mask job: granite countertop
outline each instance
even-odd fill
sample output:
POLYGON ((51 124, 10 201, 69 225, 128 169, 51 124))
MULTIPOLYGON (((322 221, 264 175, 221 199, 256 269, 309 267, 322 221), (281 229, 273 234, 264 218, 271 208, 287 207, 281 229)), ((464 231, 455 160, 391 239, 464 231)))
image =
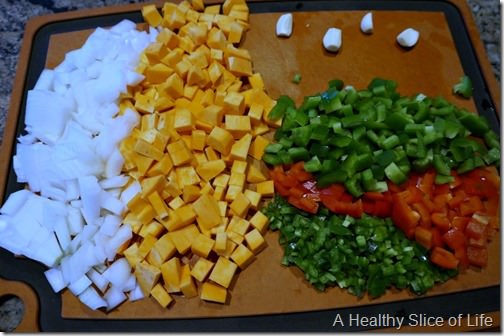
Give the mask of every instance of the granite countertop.
MULTIPOLYGON (((82 0, 78 1, 74 0, 0 0, 0 139, 2 139, 13 81, 15 76, 15 72, 25 24, 28 18, 35 16, 87 8, 92 8, 122 4, 143 2, 138 0, 82 0)), ((496 0, 467 0, 472 11, 489 59, 496 77, 499 82, 501 74, 501 55, 500 51, 501 29, 500 23, 501 18, 500 3, 496 0)), ((6 300, 0 297, 0 331, 11 331, 18 324, 23 313, 23 308, 19 301, 15 299, 6 300)))

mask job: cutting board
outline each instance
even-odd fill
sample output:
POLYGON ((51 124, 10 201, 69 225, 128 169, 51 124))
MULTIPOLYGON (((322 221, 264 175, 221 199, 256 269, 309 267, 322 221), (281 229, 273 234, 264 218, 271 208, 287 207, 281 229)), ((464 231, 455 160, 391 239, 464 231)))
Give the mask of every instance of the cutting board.
MULTIPOLYGON (((499 89, 493 76, 466 4, 462 1, 445 2, 411 1, 358 1, 285 1, 281 2, 251 2, 250 28, 241 47, 250 50, 255 71, 262 74, 268 94, 274 98, 286 93, 300 103, 304 97, 325 90, 329 80, 338 78, 358 89, 364 87, 375 77, 397 80, 399 92, 404 95, 422 93, 431 96, 441 96, 458 105, 485 115, 490 119, 495 129, 499 129, 499 89), (343 33, 343 47, 335 54, 325 52, 321 39, 328 27, 339 27, 343 33), (294 29, 291 38, 275 37, 276 20, 283 12, 294 12, 294 29), (469 100, 452 95, 452 87, 464 73, 469 75, 474 84, 474 97, 469 100), (406 50, 397 45, 395 38, 400 31, 411 26, 420 32, 420 40, 414 48, 406 50), (374 31, 372 35, 363 35, 359 29, 360 19, 369 10, 373 11, 374 31), (303 77, 299 85, 292 83, 293 76, 298 73, 303 77)), ((299 269, 279 265, 283 252, 276 232, 268 232, 266 236, 268 246, 247 269, 241 272, 230 288, 230 301, 223 305, 175 296, 175 304, 164 310, 151 298, 132 303, 127 302, 109 313, 90 310, 66 290, 61 295, 52 294, 44 279, 34 275, 32 281, 14 271, 0 270, 2 276, 31 283, 38 292, 41 303, 41 323, 46 329, 57 330, 68 328, 108 330, 121 330, 135 319, 135 328, 142 330, 163 326, 179 326, 182 330, 198 329, 198 324, 191 324, 192 319, 197 318, 202 331, 208 322, 216 330, 227 324, 236 328, 276 330, 272 321, 281 317, 309 330, 339 330, 332 327, 335 312, 348 310, 371 314, 375 311, 391 311, 396 313, 402 309, 424 309, 425 313, 439 314, 446 318, 450 314, 501 311, 497 295, 482 308, 466 304, 437 313, 438 306, 458 300, 465 302, 496 292, 500 283, 500 233, 495 236, 489 250, 491 265, 483 270, 469 269, 453 279, 436 287, 422 298, 405 291, 389 290, 386 295, 374 300, 364 297, 359 299, 338 288, 332 288, 321 293, 310 286, 299 269), (310 314, 316 319, 327 315, 326 326, 307 321, 310 314)), ((28 24, 16 78, 1 157, 0 184, 5 187, 0 190, 0 200, 19 187, 9 166, 16 135, 22 130, 24 101, 27 90, 31 89, 42 68, 53 68, 62 61, 66 52, 80 47, 94 28, 111 26, 125 17, 140 23, 139 5, 131 5, 35 18, 28 24)), ((2 259, 6 261, 9 269, 18 267, 20 260, 2 250, 2 259)), ((29 266, 42 273, 40 265, 24 260, 29 266)))

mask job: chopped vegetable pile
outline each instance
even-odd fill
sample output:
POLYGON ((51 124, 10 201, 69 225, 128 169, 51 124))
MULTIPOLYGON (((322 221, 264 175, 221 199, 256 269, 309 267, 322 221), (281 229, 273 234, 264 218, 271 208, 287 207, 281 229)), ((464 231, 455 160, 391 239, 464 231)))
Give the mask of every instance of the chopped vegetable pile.
POLYGON ((347 288, 350 293, 361 297, 367 291, 371 298, 381 296, 391 286, 401 289, 408 288, 415 294, 423 294, 437 283, 442 282, 457 274, 457 270, 444 270, 429 263, 427 259, 427 251, 419 245, 408 240, 401 231, 395 227, 390 219, 383 219, 365 215, 358 219, 348 216, 334 215, 326 208, 321 208, 316 215, 309 215, 288 204, 283 198, 276 196, 263 211, 270 219, 270 228, 281 232, 280 242, 284 247, 285 254, 281 264, 288 265, 295 265, 304 271, 306 279, 317 289, 322 290, 329 286, 337 285, 341 288, 347 288))
POLYGON ((455 169, 459 173, 464 173, 485 165, 500 164, 499 137, 491 130, 485 118, 457 107, 440 97, 430 98, 419 95, 412 97, 400 96, 396 91, 397 83, 375 78, 365 90, 344 89, 341 81, 330 81, 328 91, 318 95, 307 97, 298 109, 289 97, 282 96, 269 115, 273 119, 283 118, 282 125, 275 133, 276 142, 265 149, 264 161, 272 166, 305 160, 304 169, 316 175, 318 185, 322 187, 335 183, 344 183, 349 193, 358 198, 366 191, 386 191, 385 181, 389 180, 397 184, 405 182, 410 171, 422 172, 431 167, 435 168, 438 182, 452 182, 451 170, 455 169))
MULTIPOLYGON (((272 167, 270 172, 278 195, 267 211, 273 227, 281 230, 281 242, 285 248, 284 264, 300 266, 310 283, 321 290, 328 284, 349 287, 350 292, 359 295, 367 288, 371 297, 382 295, 385 288, 393 284, 401 288, 408 286, 416 293, 424 292, 441 278, 431 277, 422 280, 426 286, 419 286, 418 279, 408 278, 407 284, 396 284, 397 275, 393 270, 401 267, 401 260, 389 261, 391 279, 382 280, 384 275, 371 269, 354 274, 350 271, 338 272, 347 265, 347 259, 338 254, 347 251, 349 255, 356 256, 377 239, 364 227, 377 226, 394 223, 406 243, 410 238, 423 247, 422 256, 431 267, 455 271, 470 267, 485 267, 488 263, 487 245, 499 225, 499 199, 500 179, 496 167, 500 160, 500 145, 498 136, 491 130, 485 118, 456 107, 441 97, 429 98, 420 94, 413 97, 402 97, 396 91, 397 83, 375 78, 365 90, 358 91, 350 87, 343 88, 343 82, 339 80, 329 81, 329 89, 324 93, 307 97, 298 109, 288 96, 281 96, 268 117, 282 121, 282 126, 274 132, 276 142, 266 146, 263 160, 272 167), (354 225, 355 231, 339 229, 340 222, 354 225), (330 240, 331 225, 338 228, 330 240), (343 231, 347 237, 337 237, 343 231), (380 280, 374 281, 376 273, 380 280)), ((383 231, 394 236, 394 230, 383 231)), ((355 258, 350 265, 357 266, 355 258)))

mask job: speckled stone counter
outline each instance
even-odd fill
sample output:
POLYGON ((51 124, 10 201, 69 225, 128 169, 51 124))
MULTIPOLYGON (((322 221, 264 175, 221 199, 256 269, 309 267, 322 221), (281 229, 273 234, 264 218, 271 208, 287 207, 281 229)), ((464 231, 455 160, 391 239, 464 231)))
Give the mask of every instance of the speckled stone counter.
MULTIPOLYGON (((78 1, 72 0, 0 0, 0 140, 2 137, 14 79, 19 52, 23 36, 24 27, 28 19, 34 16, 88 8, 93 8, 120 4, 142 2, 138 0, 127 1, 123 0, 82 0, 78 1)), ((481 35, 481 39, 485 45, 488 58, 493 67, 494 73, 499 82, 501 74, 501 55, 500 50, 501 32, 500 3, 496 0, 468 0, 481 35)), ((5 300, 0 297, 0 331, 11 331, 19 322, 23 312, 22 305, 14 299, 5 300)))

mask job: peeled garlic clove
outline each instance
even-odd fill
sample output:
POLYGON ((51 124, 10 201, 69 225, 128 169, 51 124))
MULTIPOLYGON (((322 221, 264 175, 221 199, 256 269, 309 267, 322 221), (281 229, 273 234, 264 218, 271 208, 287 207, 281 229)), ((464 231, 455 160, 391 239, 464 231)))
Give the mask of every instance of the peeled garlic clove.
POLYGON ((276 27, 276 35, 280 37, 288 37, 292 34, 293 18, 292 13, 289 13, 281 15, 277 22, 276 27))
POLYGON ((366 14, 365 14, 362 19, 360 24, 360 28, 363 33, 368 34, 372 33, 373 29, 373 24, 372 13, 370 12, 366 14))
POLYGON ((340 48, 342 44, 342 37, 341 30, 337 28, 329 28, 325 34, 323 38, 323 44, 324 48, 330 52, 337 52, 340 48))
POLYGON ((397 36, 397 41, 402 47, 409 48, 413 47, 418 42, 419 36, 419 32, 411 28, 408 28, 403 31, 397 36))

